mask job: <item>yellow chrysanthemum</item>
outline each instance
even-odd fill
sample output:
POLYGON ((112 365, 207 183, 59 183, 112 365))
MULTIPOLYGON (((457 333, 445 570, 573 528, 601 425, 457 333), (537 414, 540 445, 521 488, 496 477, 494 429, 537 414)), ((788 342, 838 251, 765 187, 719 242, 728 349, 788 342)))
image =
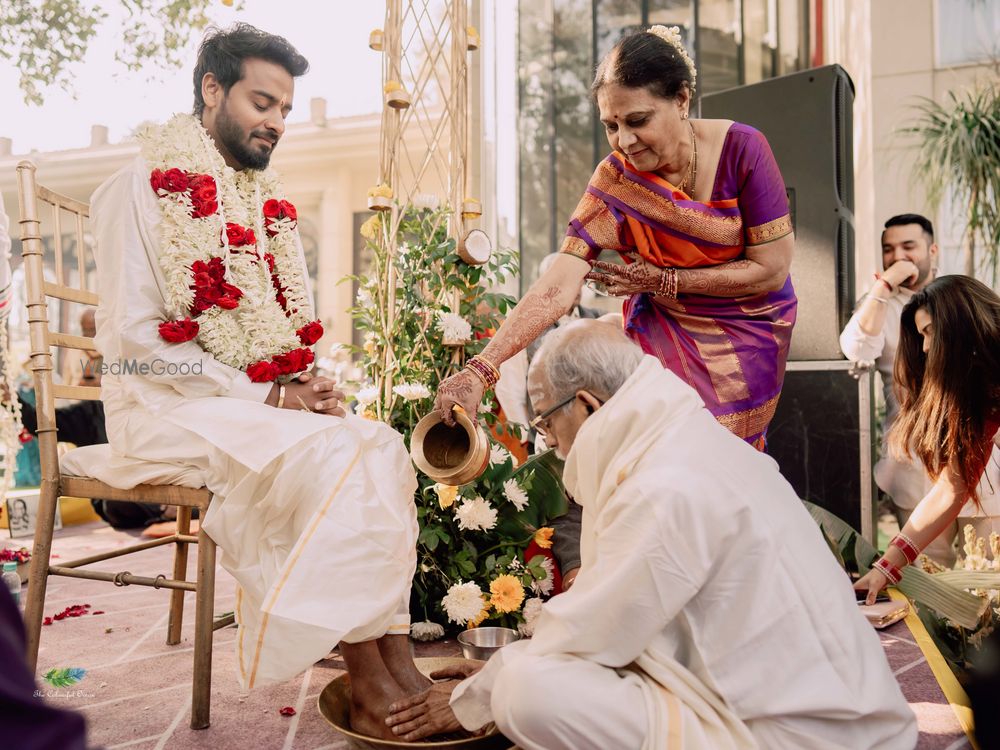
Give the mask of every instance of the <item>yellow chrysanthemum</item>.
POLYGON ((385 93, 389 93, 403 89, 401 83, 395 80, 388 80, 384 85, 383 89, 385 93))
POLYGON ((375 187, 369 189, 367 193, 368 197, 382 197, 391 199, 393 196, 393 191, 387 184, 383 183, 375 187))
POLYGON ((500 613, 512 612, 519 609, 525 597, 524 589, 520 581, 512 575, 504 574, 493 580, 490 585, 491 598, 489 603, 500 613))
POLYGON ((470 25, 466 27, 466 31, 468 36, 472 39, 479 40, 479 33, 476 27, 470 25))
POLYGON ((378 233, 380 226, 380 222, 378 214, 375 214, 365 221, 360 228, 360 233, 362 237, 368 240, 374 240, 378 233))
POLYGON ((467 629, 471 629, 477 627, 488 618, 490 610, 490 605, 484 597, 483 602, 483 608, 477 616, 473 619, 468 621, 466 624, 467 629))
POLYGON ((439 504, 443 510, 453 505, 457 497, 458 487, 454 486, 438 483, 434 485, 434 489, 437 495, 439 504))
POLYGON ((540 548, 547 549, 552 547, 552 538, 554 533, 554 529, 550 527, 542 527, 535 532, 534 539, 535 542, 540 548))

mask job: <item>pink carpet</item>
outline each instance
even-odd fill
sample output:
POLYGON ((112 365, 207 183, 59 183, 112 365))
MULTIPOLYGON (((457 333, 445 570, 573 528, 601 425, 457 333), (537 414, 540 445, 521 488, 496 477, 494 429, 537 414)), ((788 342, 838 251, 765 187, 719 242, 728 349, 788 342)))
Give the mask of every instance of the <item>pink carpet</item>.
MULTIPOLYGON (((53 668, 79 667, 87 670, 84 679, 72 688, 53 689, 43 685, 54 703, 80 711, 87 717, 90 746, 142 750, 209 748, 216 750, 340 749, 348 746, 320 715, 315 704, 320 691, 344 669, 336 651, 301 676, 285 683, 260 687, 247 696, 239 695, 233 641, 236 631, 234 626, 215 632, 210 728, 196 732, 188 729, 189 716, 194 594, 188 594, 182 643, 176 646, 165 645, 168 593, 143 587, 118 588, 102 582, 51 578, 44 613, 51 616, 74 604, 91 604, 89 615, 61 620, 43 628, 39 661, 39 676, 53 668), (279 708, 293 706, 295 716, 281 716, 279 708)), ((971 747, 919 648, 903 622, 881 634, 888 660, 919 720, 921 750, 958 750, 971 747)), ((54 541, 54 554, 65 560, 135 543, 138 533, 117 532, 100 522, 61 530, 54 541)), ((125 559, 100 564, 95 568, 148 575, 169 574, 173 567, 170 547, 151 549, 125 559)), ((235 581, 219 568, 215 612, 220 615, 233 609, 235 581)), ((417 644, 417 656, 461 655, 456 641, 449 640, 431 644, 417 644)), ((190 555, 190 574, 194 573, 194 554, 190 555)))

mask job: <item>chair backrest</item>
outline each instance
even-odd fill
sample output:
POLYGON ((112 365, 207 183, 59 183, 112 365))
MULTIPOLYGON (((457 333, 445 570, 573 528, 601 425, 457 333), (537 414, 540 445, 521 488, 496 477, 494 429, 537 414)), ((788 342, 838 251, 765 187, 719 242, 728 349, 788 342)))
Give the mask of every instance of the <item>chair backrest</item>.
POLYGON ((35 387, 37 426, 43 480, 58 477, 55 399, 100 400, 100 388, 93 386, 65 385, 53 383, 53 362, 51 347, 88 351, 96 349, 93 338, 60 332, 50 323, 47 299, 55 298, 65 303, 97 307, 98 293, 87 289, 86 238, 85 229, 89 219, 89 204, 57 193, 37 183, 35 165, 29 161, 22 161, 17 165, 20 218, 20 233, 24 266, 30 349, 30 358, 35 387), (51 233, 54 250, 54 283, 45 279, 45 248, 42 229, 43 224, 42 211, 46 206, 51 213, 51 233), (75 252, 68 262, 64 255, 64 228, 66 225, 75 245, 75 252), (66 283, 67 276, 77 278, 76 287, 66 283))

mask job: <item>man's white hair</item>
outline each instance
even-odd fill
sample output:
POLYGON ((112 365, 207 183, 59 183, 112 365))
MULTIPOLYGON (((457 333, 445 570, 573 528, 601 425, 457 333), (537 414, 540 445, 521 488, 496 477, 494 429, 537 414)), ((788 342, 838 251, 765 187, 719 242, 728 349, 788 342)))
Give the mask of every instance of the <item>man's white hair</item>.
POLYGON ((591 318, 563 326, 547 334, 531 365, 533 372, 537 368, 546 382, 548 395, 555 404, 583 389, 604 401, 613 396, 638 367, 644 355, 643 351, 618 328, 591 318))

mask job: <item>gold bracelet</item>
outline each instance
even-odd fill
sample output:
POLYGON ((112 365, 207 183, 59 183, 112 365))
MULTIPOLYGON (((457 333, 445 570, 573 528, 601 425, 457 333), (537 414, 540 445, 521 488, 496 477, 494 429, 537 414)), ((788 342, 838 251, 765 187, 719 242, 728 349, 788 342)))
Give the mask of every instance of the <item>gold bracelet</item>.
POLYGON ((279 388, 277 406, 278 409, 283 408, 286 392, 286 386, 280 383, 279 388))

